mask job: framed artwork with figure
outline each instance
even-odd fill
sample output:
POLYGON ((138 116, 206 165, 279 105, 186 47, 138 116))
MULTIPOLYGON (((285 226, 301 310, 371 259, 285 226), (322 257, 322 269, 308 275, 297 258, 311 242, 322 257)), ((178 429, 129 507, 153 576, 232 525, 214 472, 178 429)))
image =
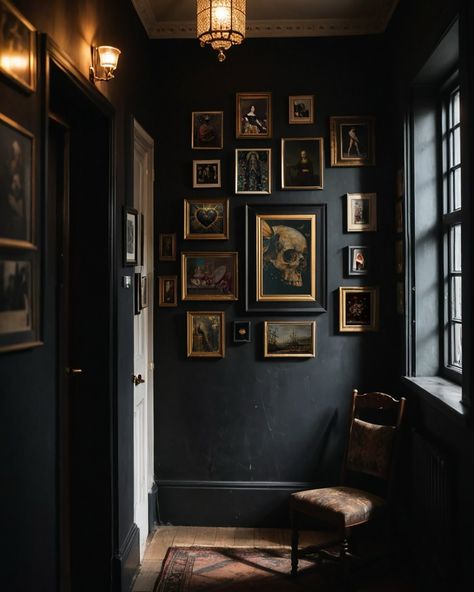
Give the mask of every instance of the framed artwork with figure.
POLYGON ((272 137, 271 93, 267 92, 260 92, 256 93, 237 93, 236 98, 236 138, 268 139, 272 137))
POLYGON ((123 240, 124 266, 136 266, 138 263, 138 249, 139 245, 138 236, 138 213, 136 209, 125 205, 123 212, 123 240))
POLYGON ((375 118, 372 116, 332 116, 330 120, 331 166, 342 167, 370 166, 375 165, 375 118))
POLYGON ((272 151, 269 147, 261 149, 235 149, 235 194, 260 195, 267 195, 271 194, 271 173, 272 151))
POLYGON ((221 188, 221 160, 193 160, 193 188, 199 189, 200 188, 221 188))
POLYGON ((203 252, 182 252, 182 301, 229 301, 238 300, 238 252, 216 252, 207 251, 203 252))
POLYGON ((159 276, 158 279, 159 284, 158 289, 158 303, 160 307, 177 307, 177 300, 178 280, 177 276, 159 276))
POLYGON ((191 140, 193 149, 199 149, 203 150, 210 149, 223 149, 223 111, 198 111, 192 113, 192 136, 191 140))
POLYGON ((376 193, 355 193, 353 194, 347 194, 347 232, 362 232, 377 231, 376 193))
POLYGON ((299 95, 295 96, 289 96, 289 124, 310 124, 314 123, 314 95, 299 95))
POLYGON ((368 275, 369 269, 369 259, 368 255, 369 249, 365 246, 351 246, 346 247, 346 276, 355 276, 368 275))
POLYGON ((246 310, 268 312, 322 312, 326 310, 326 204, 312 205, 262 205, 246 206, 246 310))
POLYGON ((187 311, 187 357, 213 358, 223 358, 225 355, 225 312, 193 311, 187 311))
POLYGON ((323 189, 324 153, 324 147, 323 138, 317 137, 312 138, 282 138, 281 143, 281 153, 282 157, 281 168, 281 177, 282 189, 305 189, 310 190, 319 189, 323 189))

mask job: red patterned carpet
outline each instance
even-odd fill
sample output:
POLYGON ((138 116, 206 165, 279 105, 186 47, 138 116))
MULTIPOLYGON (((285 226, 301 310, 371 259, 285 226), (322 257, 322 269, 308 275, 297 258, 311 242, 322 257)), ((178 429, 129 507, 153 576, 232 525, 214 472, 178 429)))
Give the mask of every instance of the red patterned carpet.
MULTIPOLYGON (((297 578, 290 577, 290 552, 277 549, 256 549, 189 547, 170 547, 166 556, 161 573, 155 585, 154 592, 248 592, 256 590, 260 592, 286 592, 308 590, 314 590, 318 592, 336 592, 343 589, 340 581, 334 574, 326 573, 313 563, 307 560, 300 560, 297 578)), ((400 582, 380 578, 369 584, 356 586, 358 591, 397 592, 414 590, 400 582)))

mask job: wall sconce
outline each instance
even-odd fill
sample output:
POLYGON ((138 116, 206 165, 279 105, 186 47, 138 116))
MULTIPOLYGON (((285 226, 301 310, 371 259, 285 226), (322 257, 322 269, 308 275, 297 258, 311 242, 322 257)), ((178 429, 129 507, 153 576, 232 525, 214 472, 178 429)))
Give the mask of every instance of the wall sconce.
POLYGON ((114 73, 117 67, 118 61, 121 51, 115 47, 109 46, 91 46, 91 59, 92 63, 90 67, 90 79, 93 84, 96 80, 103 81, 108 81, 114 78, 114 73))

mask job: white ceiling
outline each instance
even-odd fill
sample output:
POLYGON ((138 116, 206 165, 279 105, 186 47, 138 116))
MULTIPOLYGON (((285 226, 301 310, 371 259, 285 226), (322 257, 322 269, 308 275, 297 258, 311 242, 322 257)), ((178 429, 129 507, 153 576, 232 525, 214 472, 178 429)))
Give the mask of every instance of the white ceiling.
MULTIPOLYGON (((301 37, 376 34, 384 31, 399 0, 247 0, 247 36, 252 37, 301 37)), ((196 0, 131 0, 150 38, 192 38, 196 36, 195 23, 196 0)))

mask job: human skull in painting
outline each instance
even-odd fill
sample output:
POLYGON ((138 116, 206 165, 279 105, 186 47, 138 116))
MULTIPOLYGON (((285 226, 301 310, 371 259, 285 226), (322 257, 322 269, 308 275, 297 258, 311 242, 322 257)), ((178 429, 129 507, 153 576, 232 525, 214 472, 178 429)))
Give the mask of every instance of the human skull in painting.
POLYGON ((304 235, 298 230, 289 226, 283 225, 270 226, 266 221, 262 221, 263 254, 265 264, 271 264, 280 274, 280 279, 286 284, 299 288, 303 286, 303 279, 302 274, 305 270, 307 266, 307 241, 304 235))

